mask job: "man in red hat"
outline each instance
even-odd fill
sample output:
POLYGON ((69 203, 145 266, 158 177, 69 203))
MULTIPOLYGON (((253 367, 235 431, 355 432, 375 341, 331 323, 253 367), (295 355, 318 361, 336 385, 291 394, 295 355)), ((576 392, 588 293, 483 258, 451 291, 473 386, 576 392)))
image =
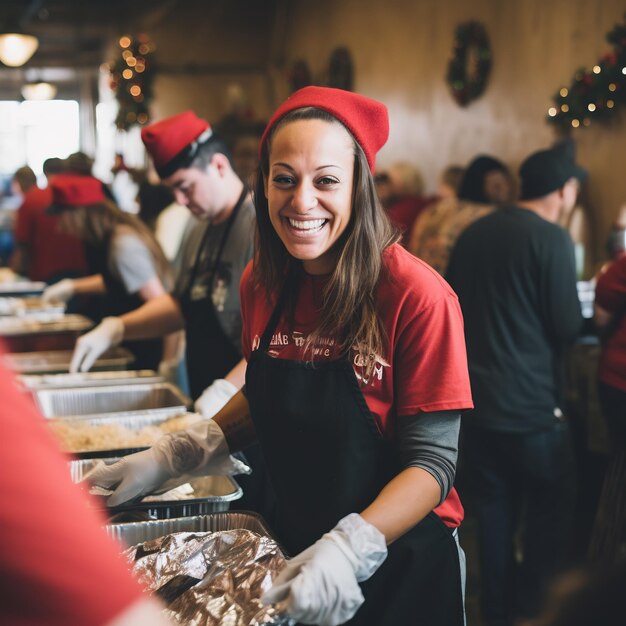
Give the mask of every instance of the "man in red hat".
MULTIPOLYGON (((201 221, 187 240, 182 255, 182 264, 174 292, 146 303, 136 310, 116 318, 110 318, 79 339, 72 360, 71 371, 87 371, 104 351, 124 340, 160 337, 184 328, 186 339, 186 364, 191 394, 197 411, 210 418, 243 386, 245 369, 241 348, 241 323, 239 288, 241 274, 252 257, 255 226, 255 212, 249 191, 232 168, 228 148, 207 123, 189 110, 144 128, 141 136, 163 183, 172 189, 177 202, 186 206, 201 221)), ((253 451, 247 452, 248 459, 256 470, 255 482, 260 480, 259 462, 255 462, 253 451)), ((248 492, 259 491, 260 487, 249 485, 248 492)), ((245 502, 253 508, 257 505, 245 502)))

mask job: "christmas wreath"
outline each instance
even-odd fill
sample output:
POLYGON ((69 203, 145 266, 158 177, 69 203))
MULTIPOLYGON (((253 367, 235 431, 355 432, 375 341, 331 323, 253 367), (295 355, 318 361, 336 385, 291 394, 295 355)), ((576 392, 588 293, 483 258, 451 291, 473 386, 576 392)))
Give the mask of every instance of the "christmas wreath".
POLYGON ((492 65, 492 54, 489 39, 483 25, 474 21, 460 23, 456 29, 453 54, 448 66, 447 81, 453 97, 460 106, 465 106, 482 95, 486 88, 492 65))
POLYGON ((623 22, 617 25, 606 36, 607 41, 613 46, 613 50, 607 53, 589 70, 581 68, 576 72, 569 86, 562 86, 553 97, 554 104, 548 109, 547 121, 559 127, 564 131, 583 126, 589 126, 593 120, 608 120, 615 116, 618 106, 626 103, 626 13, 623 22))
POLYGON ((121 130, 127 130, 135 124, 144 125, 149 121, 149 103, 153 95, 153 90, 152 86, 155 72, 154 63, 152 59, 155 46, 146 35, 139 35, 135 38, 126 35, 120 38, 119 43, 120 53, 119 58, 109 64, 108 69, 110 73, 110 85, 115 94, 119 107, 116 123, 117 128, 121 130))

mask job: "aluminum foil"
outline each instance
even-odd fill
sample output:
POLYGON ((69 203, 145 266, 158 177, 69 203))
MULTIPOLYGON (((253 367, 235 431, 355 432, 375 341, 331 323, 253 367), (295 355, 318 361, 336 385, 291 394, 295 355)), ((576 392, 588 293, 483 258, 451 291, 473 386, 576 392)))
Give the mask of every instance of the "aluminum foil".
POLYGON ((286 561, 275 541, 248 530, 239 529, 227 531, 194 533, 184 532, 171 534, 129 548, 125 553, 140 581, 166 604, 165 614, 176 624, 183 626, 230 626, 293 625, 294 621, 288 618, 276 607, 262 605, 259 599, 285 565, 286 561))

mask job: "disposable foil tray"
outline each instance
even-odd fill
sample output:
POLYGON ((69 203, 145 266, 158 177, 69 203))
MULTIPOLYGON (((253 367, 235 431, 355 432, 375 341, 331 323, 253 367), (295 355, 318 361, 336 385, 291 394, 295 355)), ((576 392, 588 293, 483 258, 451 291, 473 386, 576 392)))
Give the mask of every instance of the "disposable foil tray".
POLYGON ((27 335, 31 335, 61 333, 76 333, 83 332, 89 329, 93 326, 93 322, 84 316, 75 314, 65 315, 61 313, 44 313, 46 312, 35 315, 23 316, 8 316, 0 317, 0 336, 9 337, 27 335))
MULTIPOLYGON (((108 507, 108 514, 116 519, 124 519, 125 514, 145 513, 145 519, 158 520, 183 517, 198 516, 221 511, 227 511, 231 502, 240 498, 243 494, 242 489, 231 476, 188 476, 177 479, 177 483, 189 483, 193 489, 193 493, 188 495, 181 495, 174 491, 168 493, 173 494, 165 500, 166 494, 159 496, 159 501, 143 501, 128 503, 115 507, 108 507)), ((108 458, 106 459, 93 459, 73 460, 69 462, 70 474, 73 482, 78 483, 100 460, 111 464, 120 458, 108 458)))
POLYGON ((134 384, 123 386, 118 385, 64 389, 49 389, 37 390, 33 392, 34 399, 44 417, 81 417, 85 418, 104 416, 115 413, 123 413, 128 416, 145 414, 148 410, 168 417, 185 412, 188 400, 179 389, 169 383, 156 383, 154 384, 134 384))
POLYGON ((154 521, 111 524, 105 526, 106 531, 110 537, 121 541, 130 546, 176 532, 213 532, 242 529, 251 531, 274 540, 285 555, 285 552, 270 531, 262 517, 252 512, 244 511, 240 512, 220 512, 211 514, 154 521))
POLYGON ((98 417, 88 416, 50 418, 48 422, 53 430, 57 429, 56 436, 59 437, 59 430, 80 441, 84 427, 103 426, 115 431, 113 435, 114 440, 111 444, 111 436, 102 435, 102 445, 92 445, 87 448, 83 449, 75 445, 64 445, 60 442, 65 451, 80 459, 106 458, 123 456, 146 448, 153 444, 166 431, 154 433, 154 438, 144 443, 137 443, 134 438, 120 440, 117 426, 132 432, 123 435, 131 435, 146 427, 159 426, 169 419, 174 417, 189 418, 189 422, 180 428, 183 428, 201 418, 177 407, 177 412, 173 407, 165 409, 154 409, 150 411, 138 411, 130 413, 112 413, 98 417), (71 436, 76 431, 76 436, 71 436))
POLYGON ((121 370, 115 371, 66 373, 35 375, 22 375, 18 377, 19 383, 27 390, 69 388, 135 384, 137 383, 148 384, 165 382, 164 377, 151 370, 121 370))
MULTIPOLYGON (((71 350, 54 350, 52 351, 11 353, 4 355, 3 359, 6 366, 17 374, 68 373, 73 351, 71 350)), ((118 347, 105 352, 94 364, 92 370, 107 370, 127 368, 134 360, 134 356, 126 349, 118 347)))
POLYGON ((38 281, 34 282, 28 281, 6 281, 4 282, 0 282, 0 296, 13 296, 36 295, 42 294, 46 286, 45 282, 38 281))
POLYGON ((0 316, 31 316, 35 317, 41 314, 54 315, 63 315, 66 307, 65 303, 57 303, 43 302, 42 298, 34 297, 21 298, 15 297, 0 297, 0 316))

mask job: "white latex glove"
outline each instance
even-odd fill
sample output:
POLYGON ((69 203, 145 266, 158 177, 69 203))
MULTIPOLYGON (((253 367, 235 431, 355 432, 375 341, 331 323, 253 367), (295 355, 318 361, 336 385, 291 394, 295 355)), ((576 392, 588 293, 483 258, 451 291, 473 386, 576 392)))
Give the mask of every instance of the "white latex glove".
POLYGON ((225 379, 216 379, 210 386, 205 389, 201 395, 196 401, 194 405, 194 410, 207 418, 212 417, 239 391, 234 385, 225 379))
POLYGON ((86 482, 106 488, 117 487, 108 500, 109 506, 115 506, 153 492, 168 480, 185 474, 220 475, 230 475, 242 473, 250 473, 250 469, 242 462, 231 456, 223 432, 214 420, 204 420, 191 426, 187 430, 162 436, 152 448, 130 455, 111 465, 99 464, 83 478, 86 482))
POLYGON ((83 335, 77 340, 70 364, 70 373, 87 372, 93 365, 96 360, 100 356, 107 350, 120 344, 123 338, 124 332, 124 325, 119 317, 106 317, 102 321, 96 328, 83 335))
POLYGON ((324 626, 337 626, 352 618, 364 600, 358 583, 367 580, 378 568, 387 557, 387 549, 384 535, 355 512, 340 520, 337 525, 314 544, 290 560, 273 585, 260 599, 267 604, 280 603, 286 612, 300 623, 324 626))
POLYGON ((52 285, 45 288, 42 294, 42 301, 45 303, 58 302, 65 303, 73 296, 75 291, 73 279, 62 279, 62 280, 52 285))
POLYGON ((161 361, 159 365, 158 371, 159 375, 163 377, 166 381, 176 385, 178 368, 180 361, 177 359, 167 359, 161 361))

